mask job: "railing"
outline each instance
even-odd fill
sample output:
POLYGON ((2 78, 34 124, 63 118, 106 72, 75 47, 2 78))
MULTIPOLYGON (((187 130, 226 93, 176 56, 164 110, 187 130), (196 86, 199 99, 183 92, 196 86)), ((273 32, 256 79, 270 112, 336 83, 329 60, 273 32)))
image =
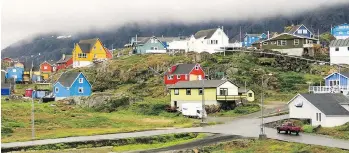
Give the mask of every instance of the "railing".
POLYGON ((312 93, 341 93, 348 94, 349 92, 349 86, 310 86, 309 88, 309 92, 312 93))
POLYGON ((305 48, 309 48, 314 47, 314 44, 303 44, 304 49, 305 48))
POLYGON ((243 98, 246 98, 246 95, 216 95, 216 100, 221 101, 226 101, 239 100, 243 98))

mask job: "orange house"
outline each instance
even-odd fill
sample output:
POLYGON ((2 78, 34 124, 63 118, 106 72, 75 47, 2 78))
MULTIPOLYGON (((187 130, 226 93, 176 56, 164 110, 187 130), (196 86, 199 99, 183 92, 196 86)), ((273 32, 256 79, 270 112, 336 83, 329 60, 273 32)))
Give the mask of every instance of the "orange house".
POLYGON ((44 62, 40 64, 40 71, 42 75, 44 80, 50 79, 49 78, 51 74, 51 73, 55 71, 55 67, 54 62, 52 62, 44 61, 44 62))

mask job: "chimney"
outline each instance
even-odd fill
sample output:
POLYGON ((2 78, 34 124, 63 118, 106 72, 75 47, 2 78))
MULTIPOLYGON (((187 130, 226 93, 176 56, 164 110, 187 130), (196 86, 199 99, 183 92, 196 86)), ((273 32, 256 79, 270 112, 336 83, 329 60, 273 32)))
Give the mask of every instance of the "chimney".
POLYGON ((62 59, 65 60, 65 54, 62 54, 62 59))
POLYGON ((271 38, 270 37, 270 32, 268 31, 267 39, 271 38))

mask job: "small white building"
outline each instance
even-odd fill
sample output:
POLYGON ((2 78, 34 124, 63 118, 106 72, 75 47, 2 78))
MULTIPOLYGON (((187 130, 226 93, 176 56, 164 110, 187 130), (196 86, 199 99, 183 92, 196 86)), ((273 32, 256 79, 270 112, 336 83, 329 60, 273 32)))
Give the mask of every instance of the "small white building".
POLYGON ((316 126, 320 125, 323 127, 330 127, 339 126, 349 122, 349 101, 348 97, 347 97, 342 94, 297 94, 294 98, 290 100, 288 104, 289 110, 289 118, 300 119, 309 119, 312 126, 316 126))
POLYGON ((229 45, 229 39, 228 37, 221 28, 216 28, 218 29, 211 29, 198 31, 196 34, 191 36, 189 40, 188 47, 188 51, 192 51, 201 53, 202 52, 215 53, 224 51, 221 49, 229 45))
POLYGON ((333 64, 348 64, 349 66, 349 39, 340 39, 336 40, 333 40, 330 44, 330 63, 333 64))
POLYGON ((188 52, 189 48, 188 44, 189 42, 189 38, 183 37, 179 37, 177 38, 176 36, 176 39, 168 40, 167 43, 168 41, 168 46, 167 50, 172 53, 181 52, 188 52))

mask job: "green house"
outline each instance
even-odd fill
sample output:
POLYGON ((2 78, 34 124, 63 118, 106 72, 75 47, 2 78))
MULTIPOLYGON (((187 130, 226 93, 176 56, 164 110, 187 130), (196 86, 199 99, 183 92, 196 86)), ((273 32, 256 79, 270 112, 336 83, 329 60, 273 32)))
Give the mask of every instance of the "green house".
POLYGON ((257 48, 260 49, 271 50, 276 51, 290 55, 299 56, 307 55, 310 56, 314 56, 314 48, 315 46, 318 42, 318 40, 314 38, 305 37, 291 34, 287 33, 283 33, 267 40, 260 41, 253 44, 252 45, 257 48))

